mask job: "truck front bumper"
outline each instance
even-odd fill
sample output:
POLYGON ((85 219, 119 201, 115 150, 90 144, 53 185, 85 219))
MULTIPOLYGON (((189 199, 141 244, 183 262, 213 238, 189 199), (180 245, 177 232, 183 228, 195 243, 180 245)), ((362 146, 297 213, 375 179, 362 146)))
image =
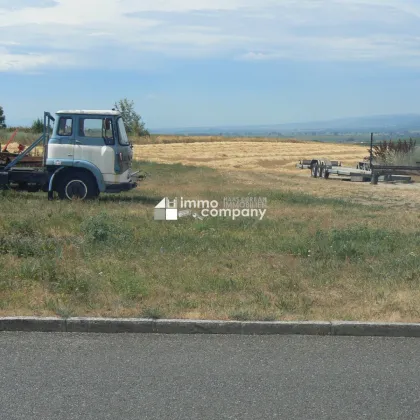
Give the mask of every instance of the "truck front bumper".
POLYGON ((108 193, 117 193, 131 190, 137 187, 137 183, 135 182, 126 182, 128 183, 112 184, 108 184, 107 183, 105 192, 108 193))

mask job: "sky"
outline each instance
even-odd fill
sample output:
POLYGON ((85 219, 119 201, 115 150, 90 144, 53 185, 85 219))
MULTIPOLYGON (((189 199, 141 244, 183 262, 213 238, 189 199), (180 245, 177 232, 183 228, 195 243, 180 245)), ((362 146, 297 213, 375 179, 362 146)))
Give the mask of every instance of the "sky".
POLYGON ((60 109, 110 109, 119 98, 133 100, 148 129, 276 124, 384 114, 420 113, 420 0, 0 0, 0 99, 9 125, 28 124, 48 111, 54 112, 60 109))

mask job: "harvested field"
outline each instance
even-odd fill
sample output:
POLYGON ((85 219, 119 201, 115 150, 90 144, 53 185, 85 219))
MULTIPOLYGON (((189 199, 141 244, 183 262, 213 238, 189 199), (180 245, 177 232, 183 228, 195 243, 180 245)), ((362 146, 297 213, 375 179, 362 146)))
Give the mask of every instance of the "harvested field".
MULTIPOLYGON (((253 188, 276 188, 280 186, 294 192, 304 193, 323 198, 350 198, 356 202, 369 205, 383 205, 394 208, 418 208, 420 204, 420 184, 409 185, 403 184, 383 184, 375 187, 369 183, 359 183, 343 182, 341 178, 331 177, 329 181, 311 178, 309 170, 297 169, 295 165, 298 161, 306 158, 327 157, 333 160, 341 161, 344 166, 354 166, 368 155, 368 146, 309 142, 267 142, 262 144, 248 141, 234 141, 216 143, 172 144, 134 145, 135 158, 164 164, 177 163, 193 166, 204 166, 214 168, 224 172, 229 172, 231 178, 235 178, 241 183, 253 188)), ((411 174, 416 183, 420 180, 419 175, 411 174)))
POLYGON ((131 137, 131 141, 135 144, 169 144, 180 143, 184 144, 199 143, 206 143, 235 142, 241 142, 245 141, 250 142, 264 143, 281 142, 300 142, 302 141, 292 138, 261 137, 246 137, 246 141, 244 137, 211 136, 209 135, 197 136, 177 135, 152 135, 149 137, 131 137))
POLYGON ((245 141, 234 141, 191 143, 179 143, 140 145, 135 145, 135 158, 143 160, 151 160, 161 163, 179 163, 196 166, 206 166, 218 169, 235 169, 269 171, 285 173, 301 173, 295 167, 296 163, 302 159, 316 157, 328 157, 333 160, 340 160, 345 165, 353 166, 367 155, 367 146, 307 142, 257 142, 245 141))

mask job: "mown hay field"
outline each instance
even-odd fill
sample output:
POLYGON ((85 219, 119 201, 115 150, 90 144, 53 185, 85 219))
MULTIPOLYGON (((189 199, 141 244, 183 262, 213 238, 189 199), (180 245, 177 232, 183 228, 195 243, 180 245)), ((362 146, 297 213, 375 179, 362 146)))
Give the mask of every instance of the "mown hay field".
POLYGON ((333 160, 342 161, 343 165, 353 166, 368 155, 367 147, 357 145, 333 144, 312 142, 282 141, 277 142, 273 141, 259 142, 241 139, 228 141, 210 142, 173 143, 161 144, 135 145, 135 158, 143 160, 151 160, 161 163, 181 163, 187 165, 206 166, 218 169, 236 169, 279 172, 286 173, 297 173, 295 166, 299 160, 315 157, 327 157, 333 160))
MULTIPOLYGON (((137 160, 151 161, 163 164, 180 164, 199 167, 205 166, 225 172, 235 172, 237 177, 241 177, 248 186, 265 188, 267 181, 271 176, 273 188, 276 180, 281 179, 280 184, 296 192, 312 194, 316 196, 328 198, 344 198, 348 197, 361 203, 378 203, 405 206, 415 206, 420 200, 419 184, 411 185, 401 185, 383 184, 378 188, 373 187, 368 183, 360 183, 342 182, 341 178, 332 176, 329 181, 308 179, 311 171, 296 168, 296 164, 301 160, 313 158, 327 158, 334 160, 341 161, 343 166, 356 167, 357 163, 369 155, 367 145, 340 144, 297 141, 293 139, 289 140, 275 141, 271 139, 261 139, 266 141, 257 142, 239 138, 228 141, 213 142, 207 141, 184 143, 175 143, 134 145, 134 155, 137 160)), ((419 174, 410 174, 416 182, 420 180, 419 174)), ((172 141, 172 137, 167 137, 166 141, 172 141)), ((204 139, 195 137, 191 139, 204 139)))

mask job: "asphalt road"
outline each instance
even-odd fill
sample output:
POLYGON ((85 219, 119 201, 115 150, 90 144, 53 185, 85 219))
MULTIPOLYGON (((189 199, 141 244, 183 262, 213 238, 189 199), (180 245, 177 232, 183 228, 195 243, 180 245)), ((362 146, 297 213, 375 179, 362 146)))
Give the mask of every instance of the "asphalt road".
POLYGON ((420 339, 280 336, 201 336, 123 335, 16 333, 0 333, 0 419, 75 420, 202 419, 341 419, 420 419, 420 339))

